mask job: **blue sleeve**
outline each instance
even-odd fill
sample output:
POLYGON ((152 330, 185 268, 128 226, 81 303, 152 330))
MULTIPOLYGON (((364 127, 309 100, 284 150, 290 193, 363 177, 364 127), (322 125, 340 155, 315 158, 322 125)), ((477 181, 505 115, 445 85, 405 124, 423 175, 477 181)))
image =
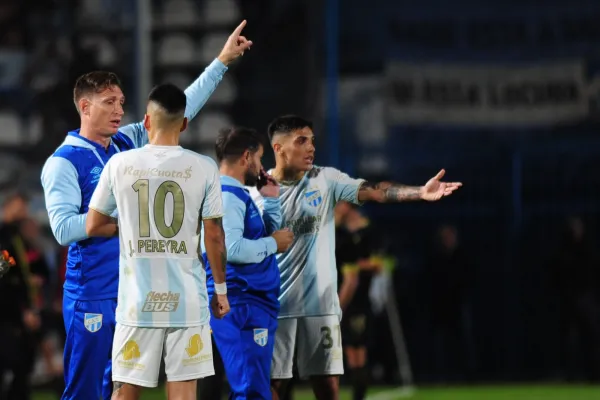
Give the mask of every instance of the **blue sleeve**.
POLYGON ((81 192, 78 181, 78 175, 77 171, 71 162, 61 157, 51 157, 47 161, 42 170, 41 180, 44 192, 46 208, 48 213, 50 225, 53 233, 56 239, 60 245, 66 246, 70 244, 87 238, 85 228, 86 214, 80 214, 81 196, 81 192))
POLYGON ((223 219, 223 227, 225 234, 225 242, 227 250, 227 261, 236 264, 243 264, 256 263, 260 262, 277 251, 277 246, 274 238, 270 237, 253 240, 243 238, 244 226, 246 207, 245 203, 236 196, 228 192, 223 192, 223 208, 225 212, 223 219))
MULTIPOLYGON (((193 119, 208 100, 222 79, 228 68, 216 58, 204 71, 185 91, 187 99, 187 103, 185 115, 189 121, 193 119)), ((142 147, 148 143, 148 136, 145 128, 142 122, 138 122, 125 126, 119 130, 129 137, 133 142, 136 148, 142 147)))
POLYGON ((281 211, 281 202, 279 198, 264 198, 264 207, 263 218, 267 232, 270 235, 281 227, 282 218, 281 211))

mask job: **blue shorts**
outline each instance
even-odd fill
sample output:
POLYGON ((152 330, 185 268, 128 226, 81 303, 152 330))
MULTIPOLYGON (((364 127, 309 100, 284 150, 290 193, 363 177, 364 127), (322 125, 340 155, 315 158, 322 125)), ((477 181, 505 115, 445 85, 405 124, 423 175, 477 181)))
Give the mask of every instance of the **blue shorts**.
POLYGON ((112 392, 112 370, 111 365, 112 345, 115 328, 116 299, 89 301, 78 301, 63 295, 63 316, 66 333, 66 339, 64 351, 64 367, 65 389, 61 400, 101 399, 110 400, 112 392))
POLYGON ((215 342, 220 353, 231 389, 230 399, 271 399, 270 380, 270 372, 274 346, 274 337, 277 326, 277 319, 260 306, 247 304, 231 306, 231 311, 222 319, 211 318, 211 326, 215 342))

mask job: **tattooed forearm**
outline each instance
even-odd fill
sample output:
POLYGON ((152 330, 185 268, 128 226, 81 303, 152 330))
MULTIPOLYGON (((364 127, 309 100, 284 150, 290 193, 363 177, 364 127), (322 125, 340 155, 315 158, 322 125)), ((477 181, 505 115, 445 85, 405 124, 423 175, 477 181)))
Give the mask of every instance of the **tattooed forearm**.
POLYGON ((392 184, 391 186, 384 190, 386 200, 391 201, 399 202, 406 201, 411 201, 420 200, 421 196, 420 188, 418 187, 392 184))
POLYGON ((421 187, 410 186, 388 182, 373 183, 371 182, 364 182, 359 191, 359 201, 374 201, 382 203, 389 202, 398 202, 415 201, 421 199, 421 187))

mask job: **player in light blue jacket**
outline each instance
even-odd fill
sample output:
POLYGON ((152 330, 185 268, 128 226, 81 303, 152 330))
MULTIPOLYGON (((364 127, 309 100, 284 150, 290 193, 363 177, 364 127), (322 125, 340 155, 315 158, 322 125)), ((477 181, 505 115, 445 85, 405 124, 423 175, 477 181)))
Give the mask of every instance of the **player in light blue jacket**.
MULTIPOLYGON (((112 391, 111 382, 111 350, 115 324, 115 314, 118 286, 119 237, 101 238, 87 238, 85 230, 85 225, 89 202, 105 165, 114 154, 145 145, 148 141, 147 134, 142 122, 119 128, 123 113, 124 97, 119 80, 115 74, 108 72, 91 72, 79 78, 74 88, 74 100, 81 119, 81 128, 68 133, 64 142, 47 161, 43 169, 41 178, 51 227, 54 235, 61 245, 69 245, 66 279, 64 286, 63 315, 67 337, 64 354, 64 365, 66 389, 61 399, 110 399, 112 391)), ((230 36, 220 54, 185 91, 187 99, 186 117, 191 120, 204 105, 223 77, 229 63, 238 57, 253 44, 240 34, 246 22, 244 20, 230 36)))

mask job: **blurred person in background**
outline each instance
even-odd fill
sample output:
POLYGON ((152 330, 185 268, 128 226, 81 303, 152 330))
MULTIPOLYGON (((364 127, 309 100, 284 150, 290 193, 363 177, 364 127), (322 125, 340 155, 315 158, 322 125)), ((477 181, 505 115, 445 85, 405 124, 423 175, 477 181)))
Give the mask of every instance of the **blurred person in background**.
POLYGON ((434 245, 426 270, 430 289, 432 330, 434 336, 433 351, 433 361, 436 378, 444 383, 451 383, 464 382, 467 378, 471 368, 472 352, 471 316, 469 299, 474 277, 474 269, 471 261, 460 242, 457 228, 452 225, 443 225, 438 228, 435 236, 434 245))
POLYGON ((345 201, 340 201, 335 207, 336 235, 336 256, 341 283, 339 291, 340 304, 343 314, 341 324, 344 352, 349 369, 353 395, 353 400, 363 400, 367 392, 370 376, 367 366, 367 346, 369 338, 371 319, 371 312, 370 289, 373 276, 382 270, 382 260, 377 255, 377 248, 380 242, 377 231, 373 228, 370 220, 362 215, 357 206, 345 201))
POLYGON ((29 214, 27 198, 21 192, 9 196, 2 205, 2 225, 0 229, 0 242, 14 258, 15 266, 8 271, 0 281, 0 302, 3 306, 0 312, 0 343, 4 343, 0 348, 0 399, 13 400, 27 400, 31 398, 30 376, 34 366, 36 344, 35 335, 40 327, 40 318, 35 306, 35 300, 38 283, 43 278, 33 273, 28 262, 25 243, 20 230, 20 223, 27 218, 29 214), (7 372, 11 373, 12 377, 8 386, 4 387, 4 377, 7 372))
POLYGON ((599 312, 600 268, 598 255, 595 242, 589 235, 584 221, 579 215, 567 218, 563 231, 563 235, 557 251, 550 266, 551 281, 559 302, 559 325, 560 341, 559 348, 561 372, 567 380, 577 380, 582 379, 595 382, 600 382, 600 325, 599 312), (579 354, 583 363, 584 371, 579 370, 576 359, 579 354))
POLYGON ((20 230, 25 248, 27 261, 31 274, 31 284, 35 292, 34 299, 35 306, 39 313, 41 320, 40 328, 36 333, 35 338, 37 343, 40 347, 44 363, 47 380, 50 388, 60 397, 64 389, 64 382, 62 374, 62 365, 54 359, 57 349, 51 335, 55 332, 61 340, 64 336, 61 313, 55 310, 52 299, 52 284, 45 246, 38 222, 32 218, 25 218, 20 225, 20 230))

